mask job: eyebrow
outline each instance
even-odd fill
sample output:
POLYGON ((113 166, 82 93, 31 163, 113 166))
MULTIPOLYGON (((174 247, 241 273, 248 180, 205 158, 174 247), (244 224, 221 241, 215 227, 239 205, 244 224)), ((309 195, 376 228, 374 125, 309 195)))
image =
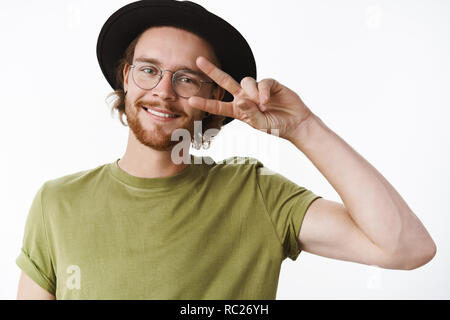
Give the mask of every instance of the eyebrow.
MULTIPOLYGON (((198 75, 203 77, 207 77, 204 73, 197 69, 193 70, 190 66, 182 65, 178 65, 176 66, 175 67, 175 71, 180 70, 188 70, 198 75)), ((135 59, 136 62, 140 62, 156 64, 156 65, 161 66, 162 64, 158 59, 145 57, 140 57, 135 59)))

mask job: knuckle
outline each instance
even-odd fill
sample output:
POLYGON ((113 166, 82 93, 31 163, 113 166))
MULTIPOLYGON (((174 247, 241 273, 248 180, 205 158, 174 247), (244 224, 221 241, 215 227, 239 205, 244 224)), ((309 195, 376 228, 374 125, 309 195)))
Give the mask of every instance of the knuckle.
POLYGON ((223 73, 221 73, 217 75, 218 81, 220 83, 224 83, 229 80, 227 79, 229 78, 227 74, 223 73))
POLYGON ((241 81, 241 85, 245 84, 247 82, 253 82, 255 81, 252 77, 246 76, 248 77, 244 77, 241 81))
POLYGON ((262 80, 261 79, 260 84, 263 86, 269 86, 273 81, 273 79, 271 78, 266 78, 262 80))
POLYGON ((239 107, 241 107, 245 106, 246 102, 246 100, 244 99, 239 99, 236 101, 236 105, 239 107))

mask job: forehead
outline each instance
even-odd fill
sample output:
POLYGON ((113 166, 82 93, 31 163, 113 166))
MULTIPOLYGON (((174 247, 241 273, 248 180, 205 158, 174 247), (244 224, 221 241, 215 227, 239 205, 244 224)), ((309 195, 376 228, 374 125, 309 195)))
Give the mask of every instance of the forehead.
POLYGON ((214 53, 213 49, 209 43, 200 37, 188 31, 173 27, 167 26, 160 26, 148 29, 142 34, 137 43, 134 54, 134 58, 150 58, 158 60, 162 63, 161 67, 168 68, 188 67, 193 70, 199 70, 195 62, 196 58, 201 55, 204 56, 217 65, 218 65, 218 60, 214 53))

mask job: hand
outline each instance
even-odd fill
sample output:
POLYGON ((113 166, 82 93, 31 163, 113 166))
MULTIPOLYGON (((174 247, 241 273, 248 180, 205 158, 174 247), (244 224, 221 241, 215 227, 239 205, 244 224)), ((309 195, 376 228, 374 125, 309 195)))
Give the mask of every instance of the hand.
POLYGON ((196 61, 197 66, 207 75, 221 87, 229 92, 234 98, 232 102, 225 102, 213 99, 207 99, 195 96, 191 97, 188 101, 191 106, 210 113, 234 118, 244 122, 256 129, 261 130, 267 130, 267 133, 272 133, 274 129, 278 129, 278 136, 291 141, 296 135, 300 125, 303 121, 309 117, 312 113, 296 93, 273 79, 265 79, 258 82, 254 79, 250 77, 243 78, 240 84, 235 81, 231 76, 218 68, 205 57, 199 56, 196 61))

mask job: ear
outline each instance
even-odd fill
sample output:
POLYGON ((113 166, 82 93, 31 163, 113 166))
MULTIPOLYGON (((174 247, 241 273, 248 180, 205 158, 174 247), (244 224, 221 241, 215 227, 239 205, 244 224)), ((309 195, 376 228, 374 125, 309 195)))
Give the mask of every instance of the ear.
POLYGON ((128 90, 128 76, 131 69, 129 63, 125 64, 123 71, 123 86, 124 92, 127 92, 128 90))

